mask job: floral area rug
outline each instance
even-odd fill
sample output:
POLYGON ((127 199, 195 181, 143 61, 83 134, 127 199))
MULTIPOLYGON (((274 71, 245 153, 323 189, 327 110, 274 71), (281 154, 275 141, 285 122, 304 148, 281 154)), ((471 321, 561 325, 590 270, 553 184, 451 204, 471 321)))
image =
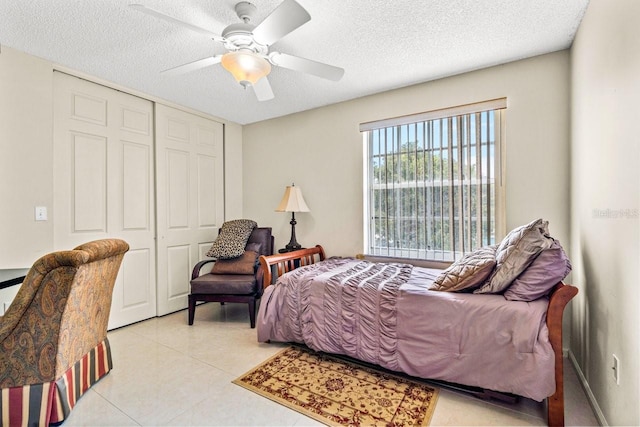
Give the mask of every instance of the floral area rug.
POLYGON ((290 347, 283 350, 265 362, 232 382, 328 425, 341 426, 372 426, 376 425, 393 426, 424 426, 428 425, 434 410, 439 390, 421 382, 395 375, 301 347, 290 347))

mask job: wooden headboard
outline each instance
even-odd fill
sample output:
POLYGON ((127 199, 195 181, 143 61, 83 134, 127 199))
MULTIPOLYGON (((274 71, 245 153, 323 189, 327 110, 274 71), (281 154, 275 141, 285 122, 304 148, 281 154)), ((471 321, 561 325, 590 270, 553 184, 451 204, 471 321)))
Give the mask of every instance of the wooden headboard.
POLYGON ((316 247, 289 252, 276 254, 268 256, 260 256, 259 259, 263 272, 263 289, 267 287, 273 283, 273 279, 300 266, 310 265, 325 259, 325 252, 321 245, 314 246, 316 247), (274 268, 277 274, 274 277, 274 268))

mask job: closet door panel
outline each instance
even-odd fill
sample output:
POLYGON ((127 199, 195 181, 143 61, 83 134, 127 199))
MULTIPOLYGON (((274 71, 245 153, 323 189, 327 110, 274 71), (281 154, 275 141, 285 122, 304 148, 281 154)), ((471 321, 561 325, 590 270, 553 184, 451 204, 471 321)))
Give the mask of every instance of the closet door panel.
POLYGON ((125 141, 123 145, 123 198, 122 202, 123 210, 122 214, 123 220, 123 230, 131 231, 136 230, 150 230, 150 220, 151 216, 150 207, 151 194, 153 187, 153 183, 150 179, 150 172, 153 167, 151 163, 152 154, 150 151, 151 147, 144 145, 125 141))
POLYGON ((139 286, 122 286, 117 289, 123 295, 118 295, 117 299, 122 301, 122 308, 126 310, 134 310, 139 307, 143 307, 147 305, 153 294, 150 293, 151 285, 151 278, 147 266, 151 263, 151 259, 155 256, 153 251, 149 249, 137 249, 128 251, 126 258, 123 260, 122 273, 124 283, 131 283, 135 281, 141 282, 139 286))
POLYGON ((192 268, 192 264, 191 249, 189 244, 174 246, 167 248, 168 260, 167 266, 168 282, 167 297, 171 300, 188 295, 189 291, 188 281, 184 281, 184 273, 192 268))
POLYGON ((173 230, 186 229, 189 227, 190 194, 190 156, 188 152, 168 149, 166 152, 166 186, 165 190, 166 194, 166 206, 168 215, 167 222, 168 228, 173 230))
POLYGON ((54 246, 56 250, 69 249, 88 241, 105 238, 121 238, 129 244, 130 250, 125 256, 114 290, 109 323, 110 329, 156 316, 156 287, 154 165, 153 104, 149 101, 59 72, 54 72, 54 246))
POLYGON ((103 233, 107 231, 106 214, 106 208, 107 178, 106 174, 107 140, 104 136, 99 135, 75 134, 71 134, 72 142, 71 157, 70 161, 72 166, 70 173, 72 206, 73 205, 71 233, 103 233))
POLYGON ((224 220, 223 181, 223 125, 215 121, 156 103, 156 150, 158 225, 158 315, 165 314, 186 308, 190 277, 194 264, 201 260, 217 235, 218 229, 224 220))
POLYGON ((219 219, 218 217, 217 206, 221 197, 216 194, 216 189, 211 187, 211 183, 215 181, 221 172, 217 170, 216 158, 212 156, 202 155, 197 156, 197 202, 198 200, 197 210, 198 226, 202 228, 210 227, 214 227, 219 219))

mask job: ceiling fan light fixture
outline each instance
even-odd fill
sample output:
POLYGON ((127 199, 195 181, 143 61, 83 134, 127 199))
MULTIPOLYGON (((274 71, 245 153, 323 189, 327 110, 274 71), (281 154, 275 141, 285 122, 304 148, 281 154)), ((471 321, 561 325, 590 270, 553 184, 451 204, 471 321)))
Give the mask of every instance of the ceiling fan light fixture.
POLYGON ((223 55, 221 61, 222 66, 243 86, 253 85, 263 77, 267 76, 271 70, 271 66, 268 61, 252 52, 239 50, 239 51, 230 52, 223 55))

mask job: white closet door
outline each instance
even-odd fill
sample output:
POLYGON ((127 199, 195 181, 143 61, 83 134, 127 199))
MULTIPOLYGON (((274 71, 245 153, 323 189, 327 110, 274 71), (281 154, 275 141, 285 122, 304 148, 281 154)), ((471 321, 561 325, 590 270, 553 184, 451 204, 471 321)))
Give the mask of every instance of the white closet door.
POLYGON ((160 104, 156 104, 157 225, 158 233, 157 249, 158 273, 157 300, 158 316, 186 308, 191 273, 194 265, 203 258, 216 236, 218 229, 224 220, 223 124, 160 104))
POLYGON ((128 242, 131 250, 126 254, 115 285, 109 323, 110 329, 156 316, 156 290, 154 196, 153 104, 149 101, 62 73, 54 72, 54 245, 56 249, 69 249, 88 241, 104 238, 120 238, 128 242))

